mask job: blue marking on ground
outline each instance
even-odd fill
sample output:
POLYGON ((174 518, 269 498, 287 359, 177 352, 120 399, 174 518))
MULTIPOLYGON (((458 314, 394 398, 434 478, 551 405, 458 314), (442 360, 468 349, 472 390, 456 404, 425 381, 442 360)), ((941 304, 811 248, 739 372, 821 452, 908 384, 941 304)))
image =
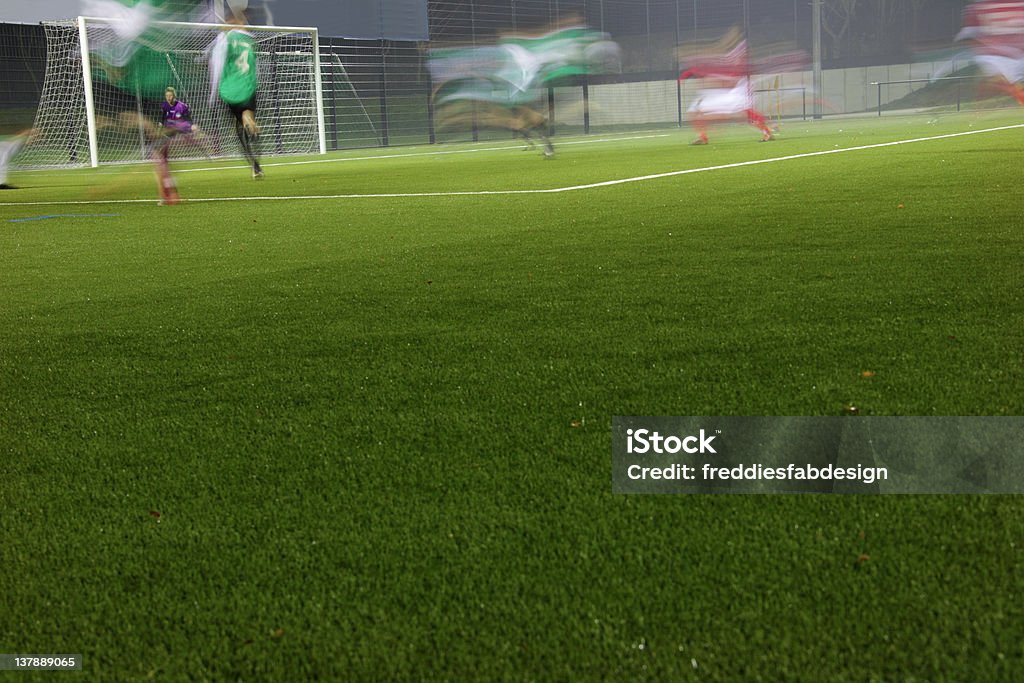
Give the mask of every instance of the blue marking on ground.
POLYGON ((58 218, 100 217, 116 217, 120 214, 102 213, 100 214, 52 214, 25 218, 9 219, 8 222, 16 223, 51 219, 58 218))

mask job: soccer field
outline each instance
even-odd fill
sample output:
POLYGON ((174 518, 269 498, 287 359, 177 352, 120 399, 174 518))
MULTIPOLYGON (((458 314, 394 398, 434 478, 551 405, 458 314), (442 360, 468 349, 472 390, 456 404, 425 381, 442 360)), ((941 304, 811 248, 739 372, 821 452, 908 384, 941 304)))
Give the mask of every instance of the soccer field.
POLYGON ((1024 242, 1019 195, 1024 179, 1024 122, 1013 112, 791 122, 767 145, 747 126, 714 130, 710 146, 689 147, 690 131, 664 130, 556 139, 557 157, 550 161, 512 141, 355 151, 302 159, 268 160, 258 183, 238 161, 175 164, 183 203, 159 207, 150 167, 15 172, 0 199, 0 640, 4 652, 82 653, 89 680, 759 680, 854 681, 1015 680, 1024 666, 1024 503, 1014 496, 615 496, 610 489, 611 420, 619 415, 1024 415, 1024 242))

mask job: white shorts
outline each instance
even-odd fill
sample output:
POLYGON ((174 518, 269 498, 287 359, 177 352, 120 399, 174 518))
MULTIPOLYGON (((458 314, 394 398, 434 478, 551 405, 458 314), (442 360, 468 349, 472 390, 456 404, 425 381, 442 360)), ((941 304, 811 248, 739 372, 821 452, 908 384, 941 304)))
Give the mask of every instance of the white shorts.
POLYGON ((746 111, 752 107, 752 100, 748 82, 744 79, 740 84, 730 89, 724 88, 702 90, 687 111, 692 113, 715 116, 728 116, 737 115, 746 111))
POLYGON ((1010 83, 1016 83, 1024 81, 1024 59, 1008 57, 996 55, 976 55, 975 61, 986 75, 993 76, 1000 76, 1010 83))

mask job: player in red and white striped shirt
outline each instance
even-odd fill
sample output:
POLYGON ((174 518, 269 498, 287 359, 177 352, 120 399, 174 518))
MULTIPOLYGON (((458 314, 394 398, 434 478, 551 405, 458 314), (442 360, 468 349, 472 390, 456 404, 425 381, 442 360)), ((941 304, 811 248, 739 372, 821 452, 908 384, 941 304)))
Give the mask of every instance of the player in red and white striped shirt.
POLYGON ((1020 104, 1024 105, 1024 0, 978 0, 964 8, 963 25, 955 40, 968 42, 974 53, 974 61, 986 75, 996 80, 1000 89, 1014 97, 1020 104))
POLYGON ((752 87, 750 83, 751 67, 746 40, 742 38, 738 29, 732 29, 719 44, 721 51, 718 55, 702 55, 693 59, 692 64, 679 75, 679 82, 691 78, 703 79, 703 86, 688 110, 691 124, 698 134, 692 144, 708 144, 707 128, 709 123, 736 119, 745 115, 748 122, 762 131, 762 141, 773 140, 773 132, 767 124, 766 117, 754 108, 752 87))

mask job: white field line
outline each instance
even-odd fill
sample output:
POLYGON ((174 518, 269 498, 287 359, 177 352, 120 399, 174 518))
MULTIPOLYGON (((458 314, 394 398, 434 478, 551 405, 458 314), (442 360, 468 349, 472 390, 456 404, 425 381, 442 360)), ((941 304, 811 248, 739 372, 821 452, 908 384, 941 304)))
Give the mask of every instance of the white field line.
MULTIPOLYGON (((806 158, 874 149, 1023 128, 1024 124, 1014 124, 1005 126, 843 148, 804 153, 659 173, 571 186, 541 189, 389 193, 312 195, 221 197, 182 199, 182 203, 194 203, 248 201, 333 200, 348 199, 448 197, 465 196, 495 196, 545 194, 553 194, 626 184, 684 175, 752 166, 806 158)), ((0 202, 0 206, 123 204, 156 204, 154 199, 130 199, 112 200, 96 200, 5 203, 0 202)))

